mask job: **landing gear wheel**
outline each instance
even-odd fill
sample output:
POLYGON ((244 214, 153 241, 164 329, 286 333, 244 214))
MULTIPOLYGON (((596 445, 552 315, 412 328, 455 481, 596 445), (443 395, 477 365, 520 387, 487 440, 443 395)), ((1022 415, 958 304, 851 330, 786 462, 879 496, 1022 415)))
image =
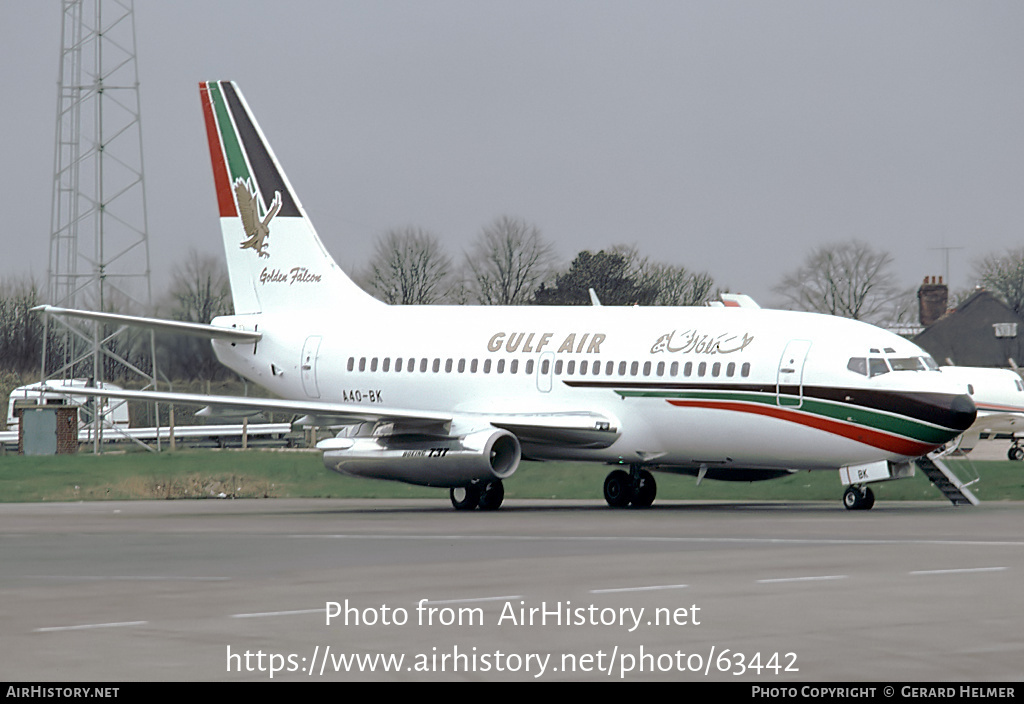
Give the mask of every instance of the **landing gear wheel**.
POLYGON ((1007 455, 1008 459, 1014 461, 1019 461, 1024 460, 1024 449, 1018 445, 1014 445, 1008 450, 1007 455))
POLYGON ((495 480, 484 483, 479 496, 479 508, 482 510, 495 510, 499 508, 503 500, 504 494, 503 484, 501 480, 495 480))
POLYGON ((843 497, 843 503, 845 508, 849 510, 868 510, 873 506, 875 501, 873 493, 870 488, 861 489, 860 487, 850 486, 845 491, 843 497))
POLYGON ((863 501, 862 510, 868 510, 872 508, 874 504, 875 500, 874 494, 870 488, 865 487, 863 494, 863 501))
POLYGON ((478 484, 472 484, 462 487, 454 487, 450 489, 450 497, 453 507, 458 510, 473 510, 480 504, 481 492, 478 484))
POLYGON ((634 488, 634 493, 631 504, 634 508, 647 508, 651 506, 655 499, 657 491, 657 486, 654 478, 650 472, 646 470, 641 470, 638 475, 634 488))
POLYGON ((628 506, 633 497, 632 482, 629 474, 622 470, 613 470, 606 478, 604 485, 604 497, 609 506, 619 508, 628 506))

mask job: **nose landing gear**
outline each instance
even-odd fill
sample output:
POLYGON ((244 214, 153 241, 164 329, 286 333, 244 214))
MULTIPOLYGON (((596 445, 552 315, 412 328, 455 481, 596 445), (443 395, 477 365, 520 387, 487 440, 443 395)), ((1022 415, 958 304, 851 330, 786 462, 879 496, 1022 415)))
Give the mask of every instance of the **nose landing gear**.
POLYGON ((846 509, 851 510, 869 510, 874 504, 875 499, 873 493, 870 488, 851 485, 845 491, 843 497, 843 504, 846 509))

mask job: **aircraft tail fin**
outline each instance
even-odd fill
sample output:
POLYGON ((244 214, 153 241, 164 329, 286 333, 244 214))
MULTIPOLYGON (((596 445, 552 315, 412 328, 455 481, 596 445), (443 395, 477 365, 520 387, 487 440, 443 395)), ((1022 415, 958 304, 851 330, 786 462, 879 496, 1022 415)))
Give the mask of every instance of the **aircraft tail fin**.
POLYGON ((229 81, 200 82, 200 92, 216 189, 218 207, 235 313, 244 314, 316 307, 336 307, 355 302, 378 302, 360 289, 337 265, 322 243, 296 196, 292 187, 237 86, 229 81))

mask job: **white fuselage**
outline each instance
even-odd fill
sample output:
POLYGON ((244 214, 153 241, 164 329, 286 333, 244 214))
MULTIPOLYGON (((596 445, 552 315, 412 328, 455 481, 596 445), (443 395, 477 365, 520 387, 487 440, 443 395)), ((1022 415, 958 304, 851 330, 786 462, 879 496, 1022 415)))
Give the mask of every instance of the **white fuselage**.
POLYGON ((940 418, 917 418, 912 432, 903 411, 864 398, 908 394, 951 398, 965 391, 933 368, 868 376, 847 368, 850 358, 924 359, 926 354, 903 338, 855 321, 799 312, 720 308, 379 306, 364 310, 338 310, 221 318, 215 324, 260 329, 264 339, 256 345, 214 343, 222 363, 282 397, 311 399, 467 415, 594 411, 616 420, 621 436, 602 450, 540 445, 523 449, 533 459, 580 459, 686 468, 821 469, 916 456, 957 434, 940 418))

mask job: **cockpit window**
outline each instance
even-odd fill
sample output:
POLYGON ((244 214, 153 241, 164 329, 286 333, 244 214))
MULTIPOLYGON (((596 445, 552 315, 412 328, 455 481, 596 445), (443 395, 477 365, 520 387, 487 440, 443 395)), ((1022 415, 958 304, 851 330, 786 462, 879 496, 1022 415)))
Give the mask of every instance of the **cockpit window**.
POLYGON ((856 373, 871 377, 878 376, 893 371, 930 371, 939 370, 938 366, 930 356, 912 357, 900 358, 896 357, 884 358, 873 358, 853 357, 848 360, 847 369, 856 373))
POLYGON ((866 358, 853 357, 849 361, 846 369, 862 375, 867 376, 868 372, 866 358))
POLYGON ((916 357, 908 358, 889 358, 888 361, 893 371, 903 371, 910 370, 923 371, 927 369, 922 358, 916 357))

